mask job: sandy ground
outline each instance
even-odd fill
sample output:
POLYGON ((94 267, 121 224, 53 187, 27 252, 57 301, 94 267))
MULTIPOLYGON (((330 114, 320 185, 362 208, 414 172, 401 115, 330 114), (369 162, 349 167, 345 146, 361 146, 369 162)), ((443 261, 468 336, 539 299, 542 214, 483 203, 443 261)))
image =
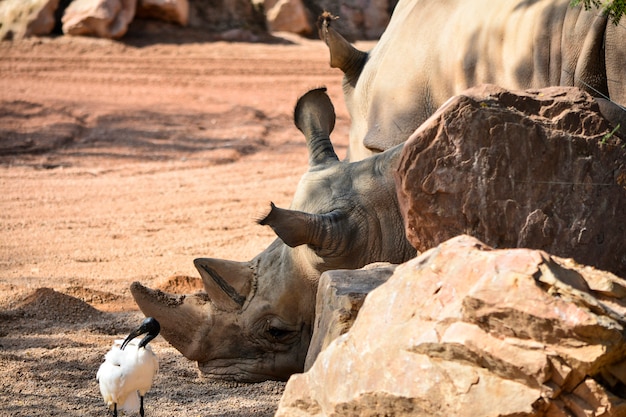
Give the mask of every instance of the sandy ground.
MULTIPOLYGON (((114 339, 123 337, 143 319, 129 293, 129 283, 137 280, 149 286, 179 293, 192 292, 199 281, 191 260, 203 256, 249 260, 274 239, 271 229, 256 225, 255 220, 267 212, 270 201, 287 207, 300 176, 307 170, 307 156, 303 138, 292 124, 292 110, 297 98, 310 88, 326 84, 339 116, 333 137, 339 157, 345 157, 349 122, 341 90, 341 73, 328 67, 328 52, 322 42, 285 36, 277 43, 204 42, 200 39, 151 39, 130 37, 121 42, 84 38, 49 38, 0 43, 0 416, 66 415, 108 416, 95 380, 95 372, 114 339)), ((285 385, 281 382, 241 384, 210 380, 198 374, 195 366, 159 337, 152 344, 160 358, 161 370, 146 400, 146 416, 268 416, 274 413, 285 385)))

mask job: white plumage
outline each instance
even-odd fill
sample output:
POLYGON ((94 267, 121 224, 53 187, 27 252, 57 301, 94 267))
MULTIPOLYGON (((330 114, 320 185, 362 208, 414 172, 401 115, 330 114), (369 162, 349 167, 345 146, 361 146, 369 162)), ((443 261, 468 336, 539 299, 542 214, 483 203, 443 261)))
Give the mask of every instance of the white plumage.
POLYGON ((96 376, 104 402, 113 410, 113 416, 117 416, 118 409, 129 413, 139 410, 142 417, 144 417, 143 398, 152 386, 153 378, 158 370, 158 360, 148 343, 152 339, 157 336, 160 329, 158 322, 152 318, 147 318, 138 329, 132 332, 124 341, 116 340, 109 352, 105 355, 105 359, 98 371, 96 376), (149 333, 141 340, 134 338, 145 333, 149 333))

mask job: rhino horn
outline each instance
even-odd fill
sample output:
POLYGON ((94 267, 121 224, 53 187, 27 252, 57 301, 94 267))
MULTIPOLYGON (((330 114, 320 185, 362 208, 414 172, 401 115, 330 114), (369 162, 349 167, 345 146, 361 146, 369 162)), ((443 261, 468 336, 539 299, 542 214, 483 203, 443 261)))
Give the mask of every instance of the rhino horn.
POLYGON ((326 93, 326 88, 323 87, 309 91, 298 100, 294 113, 294 121, 296 126, 304 135, 307 141, 307 145, 309 150, 309 165, 313 166, 330 162, 334 162, 339 161, 330 140, 330 134, 334 128, 335 122, 335 113, 334 108, 330 99, 326 93))
POLYGON ((339 68, 345 74, 347 83, 354 87, 358 79, 367 60, 368 54, 357 49, 351 44, 341 35, 330 26, 332 21, 339 18, 333 15, 329 12, 325 11, 318 19, 318 34, 321 40, 325 42, 329 48, 330 56, 330 66, 333 68, 339 68))
POLYGON ((135 281, 130 288, 132 295, 140 309, 146 316, 153 317, 159 321, 161 328, 160 334, 175 348, 190 360, 202 361, 206 353, 203 347, 210 325, 210 303, 206 295, 201 294, 187 295, 175 295, 163 293, 162 291, 150 289, 135 281))
POLYGON ((212 303, 219 309, 229 311, 237 310, 242 308, 251 289, 254 276, 254 272, 249 262, 237 262, 220 259, 208 258, 198 258, 194 260, 194 264, 201 276, 206 291, 212 303))
POLYGON ((290 247, 296 247, 305 244, 309 245, 319 253, 321 251, 333 253, 342 241, 338 233, 339 225, 345 218, 340 211, 336 210, 325 214, 311 214, 299 211, 284 209, 276 207, 272 202, 269 215, 257 222, 261 225, 269 225, 283 242, 290 247))

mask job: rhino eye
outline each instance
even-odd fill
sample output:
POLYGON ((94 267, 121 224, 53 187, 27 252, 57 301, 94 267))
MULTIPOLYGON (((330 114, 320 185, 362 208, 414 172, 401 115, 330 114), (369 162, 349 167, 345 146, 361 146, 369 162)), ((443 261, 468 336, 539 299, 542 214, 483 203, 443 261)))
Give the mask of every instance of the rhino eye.
POLYGON ((278 341, 284 340, 294 333, 293 331, 279 328, 277 327, 270 326, 267 331, 272 338, 278 341))

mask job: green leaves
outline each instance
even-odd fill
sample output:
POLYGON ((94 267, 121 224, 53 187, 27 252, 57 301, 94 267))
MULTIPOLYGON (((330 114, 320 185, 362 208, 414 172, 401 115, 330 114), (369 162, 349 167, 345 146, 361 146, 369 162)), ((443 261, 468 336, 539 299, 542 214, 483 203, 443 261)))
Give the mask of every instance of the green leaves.
POLYGON ((573 7, 577 6, 582 3, 584 8, 588 10, 594 7, 601 10, 603 14, 605 14, 609 17, 613 24, 618 25, 622 16, 626 15, 626 0, 571 0, 570 5, 573 7))

